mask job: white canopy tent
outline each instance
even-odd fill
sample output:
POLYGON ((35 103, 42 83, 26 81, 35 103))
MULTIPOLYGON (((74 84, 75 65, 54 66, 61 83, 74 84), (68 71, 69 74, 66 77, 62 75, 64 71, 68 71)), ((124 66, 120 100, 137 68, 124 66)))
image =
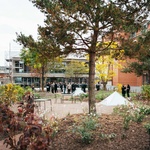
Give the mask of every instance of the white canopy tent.
POLYGON ((83 94, 85 93, 80 89, 82 88, 76 88, 75 93, 74 91, 72 95, 75 96, 81 96, 79 95, 83 94))

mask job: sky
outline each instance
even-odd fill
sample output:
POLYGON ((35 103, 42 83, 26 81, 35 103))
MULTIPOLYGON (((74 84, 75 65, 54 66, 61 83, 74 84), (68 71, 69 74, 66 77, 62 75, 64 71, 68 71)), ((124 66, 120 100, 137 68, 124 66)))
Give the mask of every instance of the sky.
POLYGON ((9 51, 13 52, 14 51, 20 51, 22 47, 17 43, 14 41, 17 38, 16 33, 18 33, 22 32, 25 36, 32 35, 36 40, 37 36, 37 31, 38 25, 44 26, 44 18, 45 20, 44 14, 40 12, 41 11, 34 6, 33 7, 33 3, 28 0, 0 0, 0 45, 0 66, 4 66, 6 63, 5 59, 9 57, 8 56, 9 51))

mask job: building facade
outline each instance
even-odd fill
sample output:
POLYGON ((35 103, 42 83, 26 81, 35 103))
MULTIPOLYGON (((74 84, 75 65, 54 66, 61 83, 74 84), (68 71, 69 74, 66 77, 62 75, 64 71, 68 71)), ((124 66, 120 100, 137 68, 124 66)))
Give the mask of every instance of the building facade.
MULTIPOLYGON (((115 87, 118 83, 123 84, 130 84, 132 86, 140 86, 146 84, 150 84, 149 81, 150 81, 149 78, 150 75, 147 72, 143 73, 143 75, 139 77, 138 77, 133 73, 125 73, 121 72, 121 69, 115 68, 113 68, 114 71, 116 75, 114 76, 112 80, 112 83, 115 87)), ((125 35, 125 38, 133 38, 136 42, 136 38, 140 36, 149 31, 150 31, 150 21, 148 20, 144 22, 142 28, 142 29, 137 32, 133 33, 130 35, 125 35)), ((132 62, 136 60, 131 59, 127 59, 125 63, 122 63, 122 66, 126 65, 127 62, 132 62)))
MULTIPOLYGON (((13 56, 8 59, 5 60, 8 62, 8 75, 10 78, 10 82, 23 86, 23 87, 30 86, 34 85, 36 87, 40 87, 40 85, 41 79, 39 74, 37 73, 33 73, 28 66, 26 66, 24 62, 21 60, 20 56, 13 56)), ((65 76, 65 74, 64 69, 57 71, 52 70, 48 71, 45 75, 45 85, 46 83, 47 82, 74 82, 74 78, 70 78, 65 76)), ((65 65, 66 67, 67 63, 71 62, 72 60, 81 62, 85 62, 88 61, 84 58, 74 58, 68 57, 64 59, 62 63, 63 63, 64 67, 65 65)), ((89 81, 88 80, 88 74, 79 74, 76 80, 76 82, 80 83, 89 81)))
MULTIPOLYGON (((131 86, 139 86, 143 85, 144 79, 143 81, 143 76, 138 77, 138 76, 135 75, 135 73, 124 73, 120 70, 122 69, 114 68, 113 69, 114 73, 115 71, 115 77, 114 75, 112 79, 112 83, 115 87, 117 84, 122 84, 126 85, 129 84, 131 86)), ((127 64, 125 63, 127 62, 125 62, 121 64, 122 66, 127 64)))
POLYGON ((5 66, 0 66, 0 85, 2 85, 8 83, 10 82, 8 81, 10 81, 8 68, 5 66))
MULTIPOLYGON (((40 77, 36 74, 32 72, 31 72, 30 68, 26 66, 19 56, 16 56, 6 60, 9 62, 9 66, 4 68, 6 68, 5 74, 5 78, 3 80, 5 79, 5 81, 3 83, 11 82, 25 87, 26 86, 30 86, 34 85, 36 87, 40 87, 40 77), (6 82, 6 78, 7 78, 7 82, 6 82)), ((115 75, 112 79, 112 81, 109 81, 109 85, 116 86, 118 83, 123 84, 129 84, 132 86, 140 86, 142 85, 144 80, 144 76, 142 77, 138 77, 133 73, 125 73, 121 72, 121 70, 117 68, 113 68, 115 75)), ((74 80, 65 76, 65 72, 59 71, 61 72, 55 72, 51 71, 46 74, 46 78, 47 82, 55 82, 53 81, 60 82, 74 82, 74 80)), ((84 82, 88 83, 88 74, 83 74, 85 75, 81 75, 77 78, 76 82, 80 83, 84 82)), ((65 58, 63 62, 64 65, 67 65, 67 63, 72 61, 73 60, 74 60, 82 62, 88 61, 84 58, 80 59, 76 58, 65 58)))

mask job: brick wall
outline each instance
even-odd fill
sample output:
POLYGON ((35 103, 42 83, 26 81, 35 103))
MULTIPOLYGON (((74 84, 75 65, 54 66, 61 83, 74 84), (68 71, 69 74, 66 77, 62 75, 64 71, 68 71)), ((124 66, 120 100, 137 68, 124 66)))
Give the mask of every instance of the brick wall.
MULTIPOLYGON (((115 68, 113 68, 113 70, 115 73, 115 75, 112 80, 112 85, 116 86, 119 82, 119 84, 125 84, 123 85, 130 84, 130 86, 141 86, 143 82, 143 77, 141 76, 142 77, 138 77, 133 73, 125 73, 121 72, 121 69, 115 68)), ((122 64, 123 67, 126 63, 127 62, 125 62, 120 64, 122 64)), ((130 60, 131 61, 136 61, 134 60, 130 60)), ((129 62, 129 59, 127 61, 129 62)))

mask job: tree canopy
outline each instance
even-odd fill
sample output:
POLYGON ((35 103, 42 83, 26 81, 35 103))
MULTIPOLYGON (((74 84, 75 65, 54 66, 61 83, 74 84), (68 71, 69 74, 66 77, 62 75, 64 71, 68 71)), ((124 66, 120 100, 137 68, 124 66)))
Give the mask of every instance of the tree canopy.
MULTIPOLYGON (((59 55, 63 54, 64 55, 71 53, 83 54, 83 52, 89 54, 89 90, 89 112, 96 111, 95 102, 95 81, 94 83, 95 75, 95 58, 108 48, 101 45, 97 50, 96 46, 98 42, 103 43, 103 39, 107 38, 112 42, 117 40, 121 44, 126 40, 124 35, 118 34, 123 32, 128 33, 135 31, 140 27, 143 20, 147 15, 149 10, 150 0, 144 0, 140 1, 134 0, 114 0, 112 1, 104 0, 46 0, 30 0, 34 5, 44 13, 46 17, 45 21, 45 26, 37 28, 40 36, 40 40, 47 41, 47 48, 43 52, 47 53, 49 57, 50 54, 59 55)), ((118 50, 120 49, 118 46, 118 50)))
POLYGON ((76 60, 72 61, 66 65, 65 70, 65 76, 69 78, 74 78, 75 83, 77 81, 75 81, 77 77, 85 75, 89 74, 88 73, 88 64, 85 63, 87 62, 83 62, 75 61, 76 60))
MULTIPOLYGON (((150 77, 150 31, 149 31, 144 34, 142 34, 138 37, 136 39, 133 43, 132 46, 132 50, 131 47, 129 50, 129 48, 125 51, 125 55, 131 58, 133 58, 137 61, 132 62, 128 62, 127 64, 128 65, 124 67, 123 72, 135 73, 137 76, 141 76, 145 73, 147 73, 150 77)), ((150 83, 150 79, 148 82, 150 83)), ((131 45, 127 45, 130 46, 131 46, 131 45)))

